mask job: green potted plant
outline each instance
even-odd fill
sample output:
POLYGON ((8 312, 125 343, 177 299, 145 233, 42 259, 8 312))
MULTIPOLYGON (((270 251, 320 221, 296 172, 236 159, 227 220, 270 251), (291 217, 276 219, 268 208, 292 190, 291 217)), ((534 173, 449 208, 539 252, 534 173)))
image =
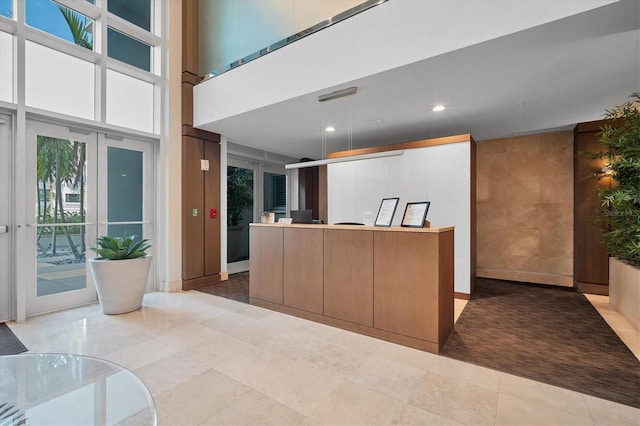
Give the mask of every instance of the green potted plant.
POLYGON ((609 287, 610 303, 628 319, 636 328, 640 329, 640 309, 638 302, 640 297, 640 93, 633 93, 631 101, 608 110, 605 115, 606 123, 601 129, 600 141, 609 150, 595 155, 606 160, 604 170, 612 178, 612 187, 599 190, 599 195, 603 209, 601 217, 603 238, 610 256, 610 280, 609 287))
POLYGON ((229 262, 239 261, 241 240, 241 235, 243 228, 243 215, 246 210, 252 207, 253 199, 252 187, 250 185, 251 171, 243 168, 228 166, 227 171, 227 257, 229 262))
POLYGON ((134 237, 118 237, 102 236, 97 239, 96 246, 92 250, 97 253, 98 257, 89 260, 89 264, 95 284, 101 306, 104 314, 121 314, 136 310, 141 307, 145 289, 148 279, 152 257, 145 252, 151 247, 147 239, 144 239, 134 242, 134 237))
POLYGON ((238 226, 243 219, 243 212, 252 206, 253 198, 252 191, 248 183, 251 171, 237 167, 228 167, 227 182, 227 203, 228 225, 231 227, 238 226))

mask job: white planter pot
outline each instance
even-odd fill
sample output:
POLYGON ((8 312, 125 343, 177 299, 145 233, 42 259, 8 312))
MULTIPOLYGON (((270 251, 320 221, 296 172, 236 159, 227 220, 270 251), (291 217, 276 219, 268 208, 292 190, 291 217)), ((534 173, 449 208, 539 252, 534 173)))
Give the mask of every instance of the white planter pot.
POLYGON ((117 260, 104 260, 90 259, 89 264, 94 280, 100 303, 104 314, 120 314, 134 311, 140 308, 148 279, 152 256, 147 256, 135 259, 117 260))
POLYGON ((640 330, 640 268, 638 268, 612 257, 609 261, 609 292, 610 304, 619 312, 638 330, 640 330))

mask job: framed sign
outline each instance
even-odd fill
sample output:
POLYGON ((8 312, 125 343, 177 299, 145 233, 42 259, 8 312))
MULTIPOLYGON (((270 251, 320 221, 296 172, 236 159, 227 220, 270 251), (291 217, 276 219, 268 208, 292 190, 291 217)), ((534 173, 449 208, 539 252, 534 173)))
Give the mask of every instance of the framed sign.
POLYGON ((390 227, 400 198, 384 198, 381 203, 376 220, 374 224, 376 226, 381 226, 390 227))
POLYGON ((429 200, 424 202, 415 202, 407 203, 402 221, 401 226, 406 227, 416 227, 423 228, 425 222, 427 213, 430 205, 429 200))

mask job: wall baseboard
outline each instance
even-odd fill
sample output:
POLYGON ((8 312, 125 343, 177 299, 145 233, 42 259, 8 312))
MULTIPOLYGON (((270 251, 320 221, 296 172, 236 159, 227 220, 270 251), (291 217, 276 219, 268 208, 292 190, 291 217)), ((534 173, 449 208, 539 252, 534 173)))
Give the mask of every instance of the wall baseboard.
POLYGON ((513 281, 552 285, 566 287, 574 287, 573 276, 541 273, 524 271, 519 271, 485 268, 477 268, 476 276, 480 278, 486 278, 513 281))
POLYGON ((454 298, 459 299, 465 300, 469 300, 471 299, 471 295, 467 293, 454 292, 454 298))
POLYGON ((182 290, 190 290, 209 285, 216 284, 221 282, 221 273, 188 280, 182 280, 182 290))

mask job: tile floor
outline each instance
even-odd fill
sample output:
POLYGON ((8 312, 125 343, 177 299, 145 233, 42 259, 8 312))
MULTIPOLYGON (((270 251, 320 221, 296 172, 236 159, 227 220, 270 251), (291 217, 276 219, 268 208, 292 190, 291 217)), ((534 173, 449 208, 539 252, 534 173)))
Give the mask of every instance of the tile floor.
MULTIPOLYGON (((104 316, 96 304, 31 318, 24 323, 8 325, 32 352, 71 352, 104 358, 125 366, 141 378, 152 393, 156 404, 159 425, 272 424, 276 425, 361 424, 500 424, 553 425, 640 424, 640 410, 570 391, 375 339, 196 291, 175 293, 152 293, 145 295, 143 309, 126 315, 104 316)), ((458 314, 464 305, 459 303, 457 309, 458 314)))

